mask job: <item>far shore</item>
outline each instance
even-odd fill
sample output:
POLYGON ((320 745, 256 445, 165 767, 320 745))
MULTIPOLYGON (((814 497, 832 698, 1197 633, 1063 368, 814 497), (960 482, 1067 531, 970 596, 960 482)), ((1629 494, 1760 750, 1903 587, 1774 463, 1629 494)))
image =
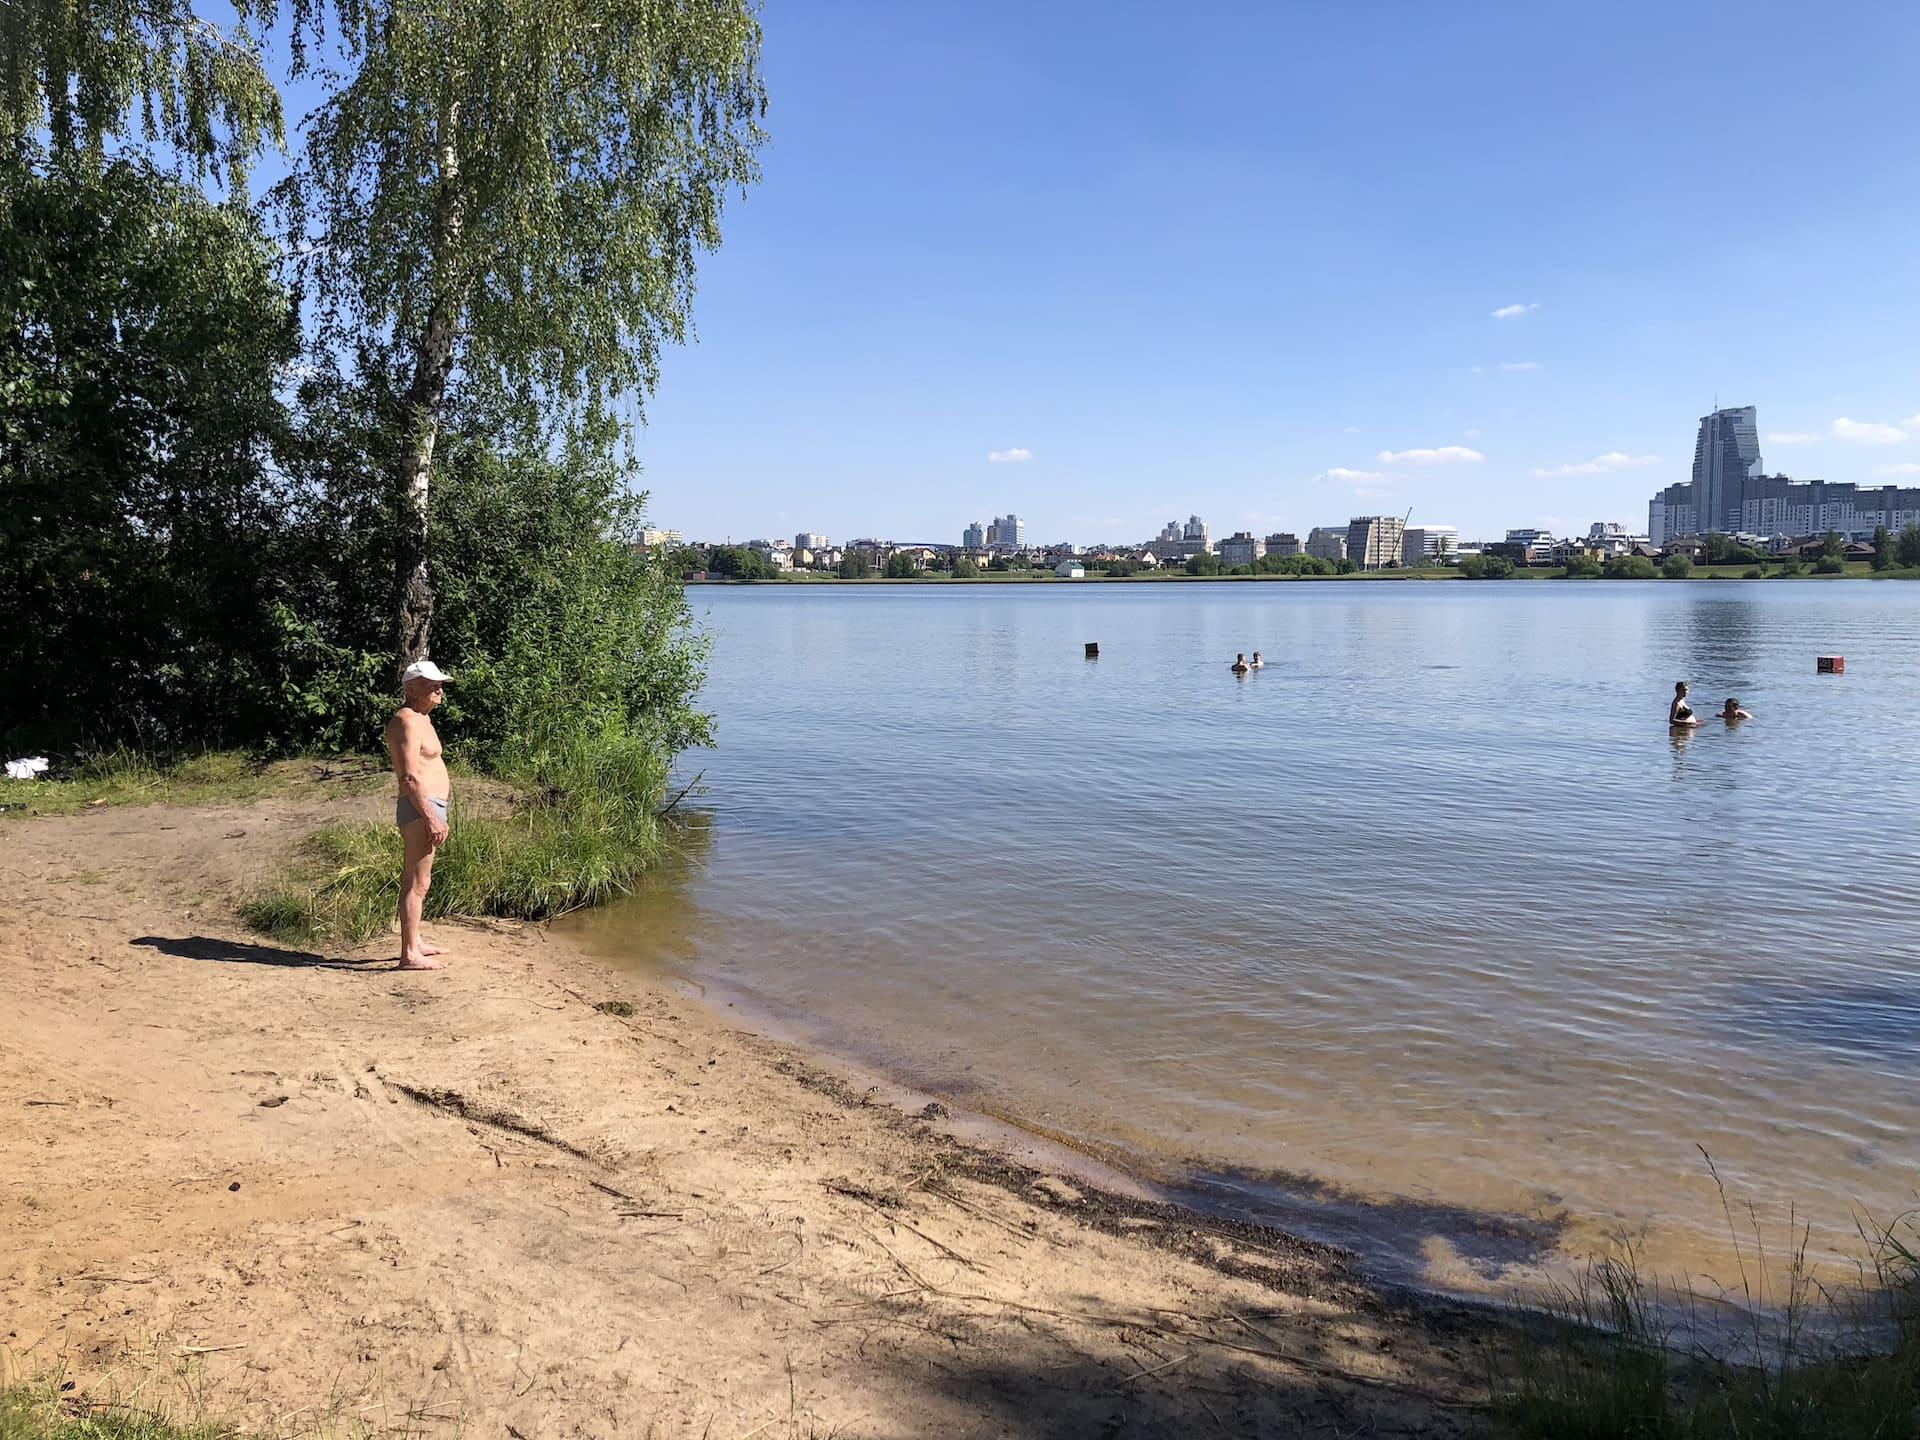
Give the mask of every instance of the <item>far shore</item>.
POLYGON ((1450 567, 1361 571, 1343 575, 1190 575, 1181 570, 1145 572, 1124 577, 1093 573, 1070 580, 1046 570, 991 572, 971 577, 957 577, 937 572, 907 577, 873 576, 847 579, 831 573, 805 573, 746 580, 715 576, 685 581, 689 585, 757 586, 880 585, 903 586, 1054 583, 1059 585, 1182 583, 1321 583, 1414 581, 1457 582, 1496 586, 1506 583, 1551 580, 1579 584, 1667 584, 1706 580, 1788 581, 1891 580, 1920 580, 1920 568, 1874 571, 1866 563, 1850 562, 1842 573, 1816 574, 1808 567, 1790 575, 1770 568, 1764 576, 1751 576, 1747 565, 1701 566, 1675 581, 1661 576, 1625 582, 1595 577, 1568 578, 1564 567, 1529 567, 1501 580, 1475 580, 1450 567))
POLYGON ((267 1435, 385 1428, 414 1434, 731 1436, 1080 1434, 1331 1433, 1456 1436, 1482 1431, 1491 1360, 1513 1341, 1514 1325, 1492 1313, 1370 1285, 1343 1251, 1178 1207, 1025 1144, 1011 1148, 937 1102, 888 1090, 733 1023, 655 976, 610 968, 549 927, 498 922, 431 926, 452 967, 430 976, 395 972, 389 937, 361 949, 277 947, 243 931, 233 910, 317 823, 381 814, 387 802, 342 779, 283 793, 41 815, 0 824, 0 1001, 11 1018, 0 1056, 0 1220, 7 1313, 0 1384, 51 1376, 80 1407, 126 1401, 267 1435))

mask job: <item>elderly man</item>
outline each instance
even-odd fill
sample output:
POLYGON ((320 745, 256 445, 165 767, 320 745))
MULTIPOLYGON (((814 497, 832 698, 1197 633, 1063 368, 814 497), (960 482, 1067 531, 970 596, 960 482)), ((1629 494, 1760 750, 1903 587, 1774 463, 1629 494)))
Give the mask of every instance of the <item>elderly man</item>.
POLYGON ((404 702, 387 724, 385 738, 398 784, 395 819, 404 840, 404 864, 399 903, 401 946, 399 968, 406 970, 444 969, 443 950, 424 941, 420 933, 422 906, 429 889, 435 853, 449 836, 450 779, 431 714, 444 700, 444 685, 451 679, 430 660, 422 659, 407 666, 401 675, 404 702))

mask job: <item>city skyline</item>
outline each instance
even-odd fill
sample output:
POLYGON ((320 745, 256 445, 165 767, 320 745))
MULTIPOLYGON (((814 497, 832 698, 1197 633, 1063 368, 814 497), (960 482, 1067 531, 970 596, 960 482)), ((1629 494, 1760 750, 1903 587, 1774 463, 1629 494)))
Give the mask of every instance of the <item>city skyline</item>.
POLYGON ((1219 532, 1301 529, 1370 511, 1444 520, 1481 535, 1524 523, 1568 530, 1597 514, 1643 524, 1647 494, 1690 476, 1694 417, 1751 398, 1766 412, 1758 442, 1772 465, 1799 478, 1878 484, 1920 471, 1920 203, 1906 183, 1901 114, 1920 15, 1894 6, 1837 5, 1819 14, 1730 5, 1486 14, 1401 6, 1390 23, 1338 9, 1288 17, 1226 4, 1209 26, 1170 29, 1144 4, 1030 10, 989 1, 963 15, 826 1, 765 15, 773 103, 764 184, 726 213, 727 246, 702 267, 695 345, 668 352, 638 445, 656 522, 704 534, 757 526, 944 536, 991 505, 1016 509, 1032 535, 1147 535, 1201 503, 1219 532), (1733 170, 1751 202, 1752 224, 1699 226, 1700 177, 1733 170), (1769 82, 1744 99, 1698 83, 1698 54, 1769 82))

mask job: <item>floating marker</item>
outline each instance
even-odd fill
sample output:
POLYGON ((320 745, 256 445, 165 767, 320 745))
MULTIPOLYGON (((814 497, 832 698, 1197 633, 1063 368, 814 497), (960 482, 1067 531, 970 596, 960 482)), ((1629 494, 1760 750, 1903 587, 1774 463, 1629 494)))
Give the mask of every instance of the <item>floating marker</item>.
POLYGON ((1099 648, 1097 642, 1086 642, 1085 647, 1085 656, 1089 659, 1097 659, 1099 656, 1099 648))
POLYGON ((1824 674, 1845 674, 1845 660, 1843 656, 1835 655, 1825 655, 1817 657, 1817 673, 1824 674))

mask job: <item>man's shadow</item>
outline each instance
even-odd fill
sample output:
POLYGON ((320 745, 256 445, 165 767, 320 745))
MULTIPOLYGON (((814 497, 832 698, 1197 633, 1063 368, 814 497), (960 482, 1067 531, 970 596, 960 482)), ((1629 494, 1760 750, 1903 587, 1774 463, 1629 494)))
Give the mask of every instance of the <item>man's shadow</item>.
POLYGON ((180 958, 231 963, 245 963, 285 968, 325 968, 350 971, 361 971, 393 964, 391 960, 371 958, 356 960, 325 956, 315 953, 200 936, 177 938, 146 936, 130 940, 130 945, 150 948, 180 958))

